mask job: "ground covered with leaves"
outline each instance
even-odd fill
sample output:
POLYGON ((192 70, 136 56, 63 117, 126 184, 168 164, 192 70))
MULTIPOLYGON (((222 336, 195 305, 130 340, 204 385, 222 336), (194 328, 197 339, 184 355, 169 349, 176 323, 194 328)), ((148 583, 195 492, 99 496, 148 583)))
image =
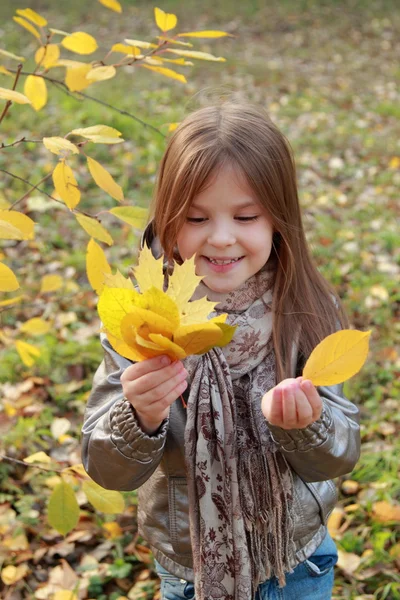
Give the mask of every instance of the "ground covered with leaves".
MULTIPOLYGON (((209 2, 165 0, 161 9, 176 13, 183 30, 222 29, 236 37, 201 42, 195 48, 228 58, 226 63, 202 63, 186 69, 187 85, 144 71, 127 70, 111 82, 98 83, 87 93, 132 115, 153 127, 89 100, 81 101, 53 87, 45 113, 17 107, 1 125, 1 142, 7 144, 24 135, 29 139, 62 135, 71 129, 103 123, 121 130, 126 141, 121 147, 98 148, 96 158, 106 165, 133 204, 147 206, 152 193, 157 165, 164 148, 169 123, 178 122, 191 110, 226 95, 263 104, 291 141, 297 161, 299 185, 307 233, 317 265, 340 293, 355 329, 372 330, 370 355, 362 372, 345 384, 346 395, 361 407, 363 452, 355 471, 337 481, 341 497, 328 524, 340 550, 333 597, 339 600, 400 599, 400 493, 399 464, 400 440, 399 271, 398 191, 400 182, 399 7, 396 1, 355 1, 209 2)), ((0 332, 9 337, 28 319, 42 315, 53 324, 45 336, 27 338, 43 352, 33 368, 24 367, 14 347, 0 344, 0 555, 2 570, 11 565, 20 570, 0 581, 0 596, 8 600, 53 598, 57 590, 74 590, 79 598, 146 600, 160 595, 151 555, 136 529, 136 493, 123 493, 125 508, 117 515, 93 509, 77 478, 74 483, 81 513, 77 527, 64 537, 47 523, 48 498, 60 478, 56 468, 50 471, 24 465, 23 458, 44 450, 59 470, 80 463, 80 427, 94 372, 101 359, 97 298, 86 280, 85 249, 89 238, 64 209, 36 191, 24 200, 24 209, 38 224, 35 240, 7 244, 0 252, 23 282, 24 301, 16 307, 0 310, 0 332), (63 277, 63 289, 41 294, 41 279, 51 273, 63 277)), ((2 47, 16 54, 30 54, 36 47, 12 20, 15 8, 33 8, 48 18, 54 28, 92 32, 107 47, 127 37, 148 40, 156 34, 152 7, 146 2, 123 2, 123 17, 110 12, 94 0, 69 2, 57 10, 54 2, 33 0, 23 5, 5 3, 0 7, 2 47)), ((54 168, 56 158, 32 142, 0 152, 0 167, 36 183, 54 168)), ((106 251, 110 264, 127 275, 137 256, 138 231, 110 220, 106 224, 117 243, 106 251)), ((77 173, 85 193, 84 210, 93 213, 116 204, 89 180, 86 168, 78 163, 77 173)), ((26 183, 1 173, 0 198, 11 204, 28 191, 26 183)), ((0 86, 9 86, 7 78, 1 75, 0 86)), ((43 188, 51 194, 52 186, 48 181, 43 188)))

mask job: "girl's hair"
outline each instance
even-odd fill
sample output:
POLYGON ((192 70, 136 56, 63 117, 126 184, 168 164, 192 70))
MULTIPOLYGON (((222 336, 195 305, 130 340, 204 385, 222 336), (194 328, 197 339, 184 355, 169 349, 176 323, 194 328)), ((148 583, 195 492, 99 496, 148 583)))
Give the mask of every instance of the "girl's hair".
POLYGON ((272 308, 274 316, 273 337, 276 356, 277 381, 291 376, 293 342, 298 340, 299 354, 303 363, 317 344, 325 337, 339 328, 348 326, 348 321, 338 297, 316 268, 309 251, 303 227, 297 190, 295 165, 290 144, 263 110, 251 104, 227 102, 219 105, 202 108, 189 115, 173 133, 161 162, 150 214, 155 232, 168 259, 173 259, 178 234, 194 198, 204 190, 221 167, 229 164, 243 174, 258 200, 268 213, 274 228, 272 255, 275 255, 277 267, 275 275, 272 308))

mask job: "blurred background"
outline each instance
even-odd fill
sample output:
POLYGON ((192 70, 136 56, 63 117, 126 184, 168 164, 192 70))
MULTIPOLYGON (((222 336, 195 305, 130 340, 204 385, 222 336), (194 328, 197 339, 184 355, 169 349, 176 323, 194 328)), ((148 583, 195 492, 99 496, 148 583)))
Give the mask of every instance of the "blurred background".
MULTIPOLYGON (((179 122, 192 110, 227 97, 252 101, 266 108, 290 141, 296 157, 300 195, 308 238, 319 269, 340 293, 354 328, 372 331, 369 359, 360 373, 344 385, 347 395, 361 407, 363 452, 355 471, 337 481, 341 497, 328 525, 340 551, 334 595, 337 600, 400 599, 399 374, 400 295, 399 204, 400 162, 399 42, 400 6, 396 0, 340 0, 224 1, 164 0, 159 8, 178 17, 176 31, 223 30, 234 37, 190 40, 198 50, 227 58, 225 63, 193 60, 193 66, 167 65, 186 76, 187 85, 141 68, 125 67, 111 80, 96 83, 83 91, 104 105, 49 84, 49 101, 39 113, 26 106, 14 105, 0 125, 0 143, 9 144, 23 136, 31 140, 64 135, 72 129, 102 123, 120 130, 126 142, 115 146, 97 145, 92 154, 124 189, 126 204, 147 207, 152 194, 158 162, 163 154, 170 124, 179 122)), ((80 426, 93 375, 102 357, 98 334, 97 299, 86 277, 86 246, 89 238, 72 216, 36 190, 17 207, 37 222, 35 240, 0 244, 0 257, 18 273, 26 299, 14 307, 0 308, 0 516, 0 594, 5 600, 53 598, 60 589, 75 590, 76 598, 145 600, 160 597, 150 552, 136 530, 136 493, 123 493, 126 509, 114 515, 93 509, 77 481, 75 490, 80 510, 79 525, 65 538, 49 525, 46 514, 49 495, 59 479, 57 474, 17 463, 35 452, 44 451, 60 468, 80 463, 80 426), (40 348, 41 356, 31 368, 24 365, 10 340, 19 335, 22 322, 43 315, 53 326, 44 336, 22 338, 40 348), (41 297, 38 284, 48 274, 61 275, 64 289, 41 297), (23 569, 3 572, 9 566, 23 569)), ((98 39, 99 51, 85 58, 63 50, 63 57, 86 62, 103 58, 112 45, 128 38, 154 42, 159 32, 154 19, 154 5, 146 1, 121 0, 122 15, 110 10, 95 0, 63 2, 3 0, 0 6, 0 48, 27 58, 23 70, 32 73, 37 40, 13 20, 16 9, 31 8, 47 19, 50 27, 68 32, 85 31, 98 39)), ((31 142, 4 149, 0 154, 0 209, 9 207, 29 190, 27 183, 5 174, 4 169, 36 184, 54 169, 57 159, 41 145, 31 142)), ((103 222, 116 244, 104 248, 110 265, 126 274, 136 258, 139 231, 106 215, 103 222)), ((93 184, 84 163, 76 159, 74 165, 83 197, 80 207, 91 215, 116 205, 115 201, 93 184)), ((14 79, 0 72, 0 86, 11 89, 14 79)), ((0 54, 0 65, 15 69, 18 63, 0 54)), ((53 188, 50 178, 42 187, 51 195, 53 188)), ((16 90, 24 91, 22 74, 16 90)))

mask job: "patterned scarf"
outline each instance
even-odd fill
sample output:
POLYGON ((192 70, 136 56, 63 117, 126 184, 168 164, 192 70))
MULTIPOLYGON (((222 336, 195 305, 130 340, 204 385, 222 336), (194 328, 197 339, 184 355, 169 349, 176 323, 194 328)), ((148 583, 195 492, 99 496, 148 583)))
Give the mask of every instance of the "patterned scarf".
POLYGON ((219 302, 212 317, 227 311, 229 324, 238 326, 233 340, 223 348, 215 348, 202 356, 191 356, 183 361, 189 374, 190 390, 187 408, 187 423, 185 433, 185 450, 188 479, 190 529, 194 563, 196 599, 247 600, 254 598, 258 585, 273 576, 278 576, 280 586, 285 586, 285 572, 291 572, 290 559, 294 554, 293 531, 294 518, 293 505, 293 482, 290 468, 272 440, 266 420, 261 411, 261 397, 275 385, 275 358, 272 341, 272 318, 271 307, 273 278, 271 268, 268 264, 263 270, 245 282, 239 289, 227 294, 214 293, 201 282, 193 299, 207 295, 210 301, 219 302))

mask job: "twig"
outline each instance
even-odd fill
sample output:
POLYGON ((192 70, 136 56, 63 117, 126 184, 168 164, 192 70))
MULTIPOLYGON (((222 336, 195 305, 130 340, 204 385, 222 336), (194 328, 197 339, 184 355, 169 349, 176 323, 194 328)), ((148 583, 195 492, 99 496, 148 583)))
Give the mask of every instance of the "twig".
POLYGON ((8 210, 12 210, 19 202, 21 202, 27 198, 34 190, 34 189, 38 189, 38 185, 39 185, 45 181, 50 177, 51 177, 52 173, 49 173, 38 182, 38 184, 31 189, 20 198, 13 203, 9 208, 8 210))
MULTIPOLYGON (((23 63, 19 64, 17 70, 15 71, 11 71, 16 73, 16 77, 13 86, 12 90, 15 91, 16 86, 20 75, 22 71, 22 64, 23 63)), ((12 104, 12 100, 8 100, 0 117, 0 123, 4 118, 7 114, 8 110, 12 104)))
POLYGON ((23 142, 26 143, 42 143, 42 140, 28 140, 24 137, 10 144, 6 144, 2 143, 1 142, 0 149, 11 147, 23 142))
POLYGON ((53 468, 48 468, 40 466, 34 463, 28 463, 0 454, 0 459, 3 460, 15 463, 21 465, 25 467, 32 467, 49 472, 56 472, 61 473, 64 471, 59 469, 53 468))

